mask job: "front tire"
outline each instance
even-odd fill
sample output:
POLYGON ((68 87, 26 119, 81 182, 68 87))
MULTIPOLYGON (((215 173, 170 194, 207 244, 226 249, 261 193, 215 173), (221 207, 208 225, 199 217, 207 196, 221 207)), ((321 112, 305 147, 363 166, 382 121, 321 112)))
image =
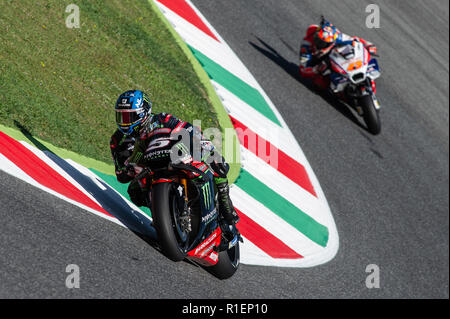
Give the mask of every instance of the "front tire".
POLYGON ((235 246, 230 249, 225 251, 221 251, 219 254, 218 261, 216 265, 207 268, 207 270, 217 278, 222 280, 227 279, 234 275, 238 268, 240 263, 240 254, 239 241, 235 246))
POLYGON ((168 258, 175 262, 183 260, 187 254, 180 249, 177 237, 175 234, 176 230, 172 212, 173 206, 172 195, 173 188, 171 183, 158 183, 153 186, 152 195, 152 213, 154 226, 157 232, 158 240, 160 246, 163 254, 168 258))
POLYGON ((360 98, 359 103, 361 107, 363 110, 363 117, 364 121, 366 124, 369 132, 374 135, 378 135, 381 131, 381 124, 378 111, 375 107, 372 97, 369 95, 367 95, 360 98))

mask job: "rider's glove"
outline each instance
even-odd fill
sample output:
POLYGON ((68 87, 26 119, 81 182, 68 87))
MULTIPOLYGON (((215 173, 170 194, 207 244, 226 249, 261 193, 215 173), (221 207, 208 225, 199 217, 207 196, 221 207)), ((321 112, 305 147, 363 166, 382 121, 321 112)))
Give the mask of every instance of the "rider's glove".
POLYGON ((200 141, 202 150, 206 152, 212 152, 214 150, 214 146, 211 141, 207 140, 202 140, 200 141))
POLYGON ((117 173, 115 174, 122 174, 126 175, 130 177, 134 177, 142 171, 142 168, 136 165, 128 163, 128 161, 125 161, 124 166, 123 166, 115 172, 117 173))
POLYGON ((365 47, 369 52, 372 55, 377 55, 377 48, 373 43, 366 41, 365 43, 365 47))
POLYGON ((369 52, 372 55, 377 55, 377 47, 375 45, 371 45, 367 48, 369 52))
POLYGON ((317 73, 318 73, 324 76, 325 75, 327 75, 328 68, 328 64, 324 61, 321 62, 321 63, 317 65, 316 69, 317 73))

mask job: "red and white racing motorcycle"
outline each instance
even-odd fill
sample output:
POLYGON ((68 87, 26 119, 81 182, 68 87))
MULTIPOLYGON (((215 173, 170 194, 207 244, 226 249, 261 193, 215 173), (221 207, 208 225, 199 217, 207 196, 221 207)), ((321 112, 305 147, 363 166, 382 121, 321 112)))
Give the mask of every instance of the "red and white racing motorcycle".
POLYGON ((333 48, 329 56, 330 67, 327 72, 330 77, 330 91, 354 109, 364 120, 370 132, 375 135, 380 133, 381 129, 381 125, 379 115, 380 105, 376 97, 376 92, 375 81, 380 75, 377 59, 371 57, 370 53, 360 41, 355 40, 353 41, 348 41, 333 48))

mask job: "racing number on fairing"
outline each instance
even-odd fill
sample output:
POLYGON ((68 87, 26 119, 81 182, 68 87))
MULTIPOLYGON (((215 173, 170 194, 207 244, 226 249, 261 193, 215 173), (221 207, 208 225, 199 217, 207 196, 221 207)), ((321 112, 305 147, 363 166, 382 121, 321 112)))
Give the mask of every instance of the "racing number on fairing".
POLYGON ((146 152, 149 152, 158 149, 163 148, 170 144, 170 139, 168 138, 160 138, 153 140, 149 145, 146 152))
POLYGON ((362 61, 358 61, 353 63, 352 63, 348 66, 347 70, 349 71, 353 71, 358 69, 362 67, 362 61))

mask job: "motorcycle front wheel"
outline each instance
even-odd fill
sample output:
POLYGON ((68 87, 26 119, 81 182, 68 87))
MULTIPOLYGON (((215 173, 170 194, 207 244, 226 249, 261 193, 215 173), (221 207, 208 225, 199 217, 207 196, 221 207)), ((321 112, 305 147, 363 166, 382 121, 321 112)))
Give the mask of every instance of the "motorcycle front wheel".
POLYGON ((240 263, 240 253, 239 242, 230 249, 220 252, 219 255, 217 264, 208 268, 207 270, 218 279, 227 279, 234 275, 238 268, 240 263))
POLYGON ((184 232, 181 228, 178 218, 177 218, 181 212, 178 206, 178 201, 176 197, 176 191, 173 184, 168 182, 155 184, 152 188, 152 213, 153 221, 157 234, 159 244, 164 255, 171 260, 176 262, 183 260, 186 256, 186 249, 189 243, 189 234, 184 232))
POLYGON ((381 131, 381 124, 379 116, 379 113, 375 107, 372 97, 369 95, 365 95, 367 96, 364 96, 359 99, 359 103, 363 111, 363 118, 365 123, 366 123, 368 130, 371 134, 376 135, 380 133, 381 131))

